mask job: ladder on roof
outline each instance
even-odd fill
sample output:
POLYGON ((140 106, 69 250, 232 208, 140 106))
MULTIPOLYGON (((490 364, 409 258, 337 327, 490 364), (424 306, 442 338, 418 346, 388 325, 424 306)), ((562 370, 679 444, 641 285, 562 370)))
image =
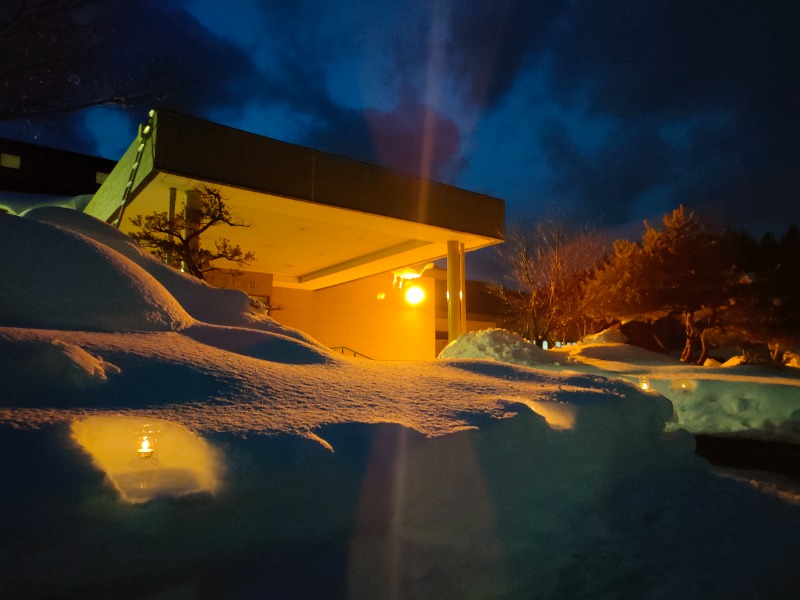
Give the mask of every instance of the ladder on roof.
POLYGON ((155 111, 151 109, 148 113, 148 119, 145 125, 140 129, 139 136, 139 144, 131 170, 118 210, 118 214, 116 218, 113 222, 114 227, 120 228, 125 209, 129 203, 134 184, 139 168, 146 144, 146 141, 152 133, 152 129, 155 111))

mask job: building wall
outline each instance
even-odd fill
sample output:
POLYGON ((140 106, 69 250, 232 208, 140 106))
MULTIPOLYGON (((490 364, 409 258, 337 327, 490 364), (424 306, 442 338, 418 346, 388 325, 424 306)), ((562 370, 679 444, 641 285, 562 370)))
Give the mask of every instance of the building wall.
POLYGON ((411 306, 405 300, 404 291, 392 287, 392 274, 385 273, 316 291, 308 291, 276 287, 272 288, 271 305, 283 307, 272 313, 273 318, 280 323, 303 331, 329 347, 346 347, 376 360, 430 360, 436 357, 434 280, 423 277, 406 286, 417 285, 425 290, 427 296, 419 305, 411 306))
POLYGON ((115 165, 115 161, 8 139, 0 138, 0 190, 23 193, 73 196, 95 193, 115 165))

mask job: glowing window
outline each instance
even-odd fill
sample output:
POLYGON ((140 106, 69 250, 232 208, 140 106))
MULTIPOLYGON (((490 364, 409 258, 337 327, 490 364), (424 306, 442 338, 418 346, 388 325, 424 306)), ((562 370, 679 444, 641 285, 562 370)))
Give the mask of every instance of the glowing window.
POLYGON ((0 166, 13 169, 21 169, 21 157, 16 155, 8 154, 4 153, 0 153, 0 166))

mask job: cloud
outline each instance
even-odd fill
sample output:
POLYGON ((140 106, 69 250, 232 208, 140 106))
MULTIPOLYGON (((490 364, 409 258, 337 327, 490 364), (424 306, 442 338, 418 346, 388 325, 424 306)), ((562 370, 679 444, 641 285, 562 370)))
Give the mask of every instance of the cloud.
POLYGON ((586 150, 579 135, 552 124, 542 130, 541 139, 553 171, 551 189, 572 203, 578 213, 607 215, 614 221, 637 217, 651 200, 656 211, 667 201, 708 206, 741 218, 756 211, 757 198, 769 193, 776 218, 795 219, 799 218, 800 162, 798 158, 800 87, 800 46, 796 33, 800 18, 800 4, 782 1, 767 8, 757 4, 715 1, 648 1, 632 3, 573 2, 560 24, 551 49, 550 90, 564 109, 610 118, 615 125, 600 153, 586 150))
MULTIPOLYGON (((56 108, 64 110, 51 115, 39 116, 2 126, 1 133, 36 130, 34 137, 46 143, 61 138, 59 145, 86 152, 96 152, 100 144, 85 135, 73 135, 81 130, 84 116, 71 110, 107 98, 118 98, 117 106, 133 120, 141 120, 148 109, 156 105, 201 115, 213 107, 237 101, 237 92, 243 82, 251 80, 256 73, 248 56, 233 44, 203 27, 176 3, 145 0, 131 3, 121 0, 77 2, 75 10, 53 5, 51 18, 58 20, 59 11, 64 11, 63 19, 83 25, 76 33, 69 27, 63 37, 54 37, 52 51, 69 58, 49 66, 52 76, 48 90, 56 100, 56 108)), ((14 93, 24 98, 26 86, 14 93)))
POLYGON ((408 97, 390 113, 367 109, 365 115, 380 164, 389 168, 425 178, 438 179, 448 179, 447 168, 452 167, 460 149, 460 137, 458 128, 454 122, 434 109, 408 97))

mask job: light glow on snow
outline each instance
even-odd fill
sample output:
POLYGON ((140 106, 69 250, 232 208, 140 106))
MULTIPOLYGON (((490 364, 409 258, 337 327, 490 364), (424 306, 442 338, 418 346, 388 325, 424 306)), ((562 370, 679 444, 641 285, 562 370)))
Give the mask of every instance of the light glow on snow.
POLYGON ((211 493, 217 488, 219 460, 213 448, 201 438, 180 425, 161 420, 156 420, 145 423, 135 417, 121 416, 94 416, 74 421, 72 425, 72 436, 91 456, 96 466, 104 472, 112 486, 118 491, 122 499, 131 503, 142 503, 161 496, 183 496, 200 493, 211 493))
POLYGON ((577 408, 574 404, 567 403, 532 401, 525 402, 530 406, 533 411, 543 417, 551 428, 559 430, 570 430, 574 428, 576 422, 577 408))

